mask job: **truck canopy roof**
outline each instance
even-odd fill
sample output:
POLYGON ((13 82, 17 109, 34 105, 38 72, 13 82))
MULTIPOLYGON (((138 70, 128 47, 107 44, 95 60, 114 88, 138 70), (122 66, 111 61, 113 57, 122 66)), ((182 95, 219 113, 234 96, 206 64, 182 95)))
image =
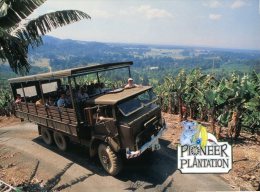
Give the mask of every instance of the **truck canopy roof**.
POLYGON ((132 62, 120 62, 118 63, 111 63, 103 64, 91 65, 83 67, 74 68, 52 72, 39 74, 21 77, 16 78, 12 78, 8 80, 11 83, 26 82, 30 81, 49 80, 60 78, 62 78, 72 76, 78 76, 86 74, 98 72, 115 69, 121 68, 128 67, 134 63, 132 62))
POLYGON ((99 96, 88 99, 87 102, 89 104, 94 104, 109 105, 113 105, 119 102, 132 96, 137 95, 143 92, 152 88, 152 86, 144 86, 140 87, 137 87, 129 89, 124 89, 123 91, 115 93, 107 93, 103 95, 99 95, 99 96))

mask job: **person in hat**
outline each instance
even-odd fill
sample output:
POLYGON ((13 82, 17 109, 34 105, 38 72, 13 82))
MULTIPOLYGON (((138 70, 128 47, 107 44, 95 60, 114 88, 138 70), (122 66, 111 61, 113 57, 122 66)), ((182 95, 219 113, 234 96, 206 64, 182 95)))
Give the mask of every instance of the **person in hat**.
POLYGON ((125 85, 125 89, 134 88, 135 87, 139 87, 139 85, 135 84, 134 83, 132 78, 129 78, 128 81, 127 85, 125 85))

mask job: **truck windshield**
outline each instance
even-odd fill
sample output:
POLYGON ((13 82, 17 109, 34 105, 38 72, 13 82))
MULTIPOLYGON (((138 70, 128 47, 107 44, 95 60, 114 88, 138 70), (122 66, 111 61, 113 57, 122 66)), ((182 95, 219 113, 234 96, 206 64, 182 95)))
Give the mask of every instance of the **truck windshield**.
POLYGON ((120 111, 124 116, 128 116, 132 114, 146 106, 152 103, 156 100, 157 100, 157 96, 155 94, 152 90, 148 90, 130 99, 125 101, 122 103, 118 104, 118 107, 120 111))

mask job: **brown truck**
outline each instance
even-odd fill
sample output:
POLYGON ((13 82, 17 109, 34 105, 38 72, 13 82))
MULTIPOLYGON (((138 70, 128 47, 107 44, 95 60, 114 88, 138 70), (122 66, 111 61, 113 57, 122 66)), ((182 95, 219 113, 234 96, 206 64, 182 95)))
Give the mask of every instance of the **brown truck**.
POLYGON ((112 175, 118 174, 122 168, 122 155, 129 159, 139 156, 146 150, 154 151, 160 149, 158 139, 162 134, 166 127, 165 122, 161 115, 161 111, 157 96, 154 93, 151 86, 140 86, 129 89, 120 88, 116 87, 99 89, 98 93, 92 94, 90 92, 93 87, 85 84, 85 93, 89 96, 83 100, 79 100, 77 96, 78 88, 78 78, 83 79, 87 75, 96 75, 97 86, 101 84, 100 73, 115 70, 123 70, 127 69, 129 77, 131 77, 130 66, 134 63, 130 62, 122 62, 116 63, 101 64, 41 74, 9 79, 10 84, 14 98, 19 94, 22 101, 16 102, 15 113, 17 117, 34 122, 38 125, 38 130, 44 142, 49 145, 55 143, 59 149, 65 151, 69 142, 78 143, 88 148, 90 156, 98 155, 102 165, 107 172, 112 175), (52 97, 54 101, 58 99, 61 94, 65 94, 66 99, 71 103, 66 106, 57 106, 57 103, 52 104, 48 103, 48 98, 52 97), (43 104, 36 103, 40 98, 43 104))

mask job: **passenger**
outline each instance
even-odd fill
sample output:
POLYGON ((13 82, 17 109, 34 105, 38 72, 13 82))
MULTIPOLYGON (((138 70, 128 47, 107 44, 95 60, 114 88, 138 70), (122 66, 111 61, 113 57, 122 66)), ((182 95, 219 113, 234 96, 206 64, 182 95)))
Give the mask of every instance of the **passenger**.
POLYGON ((87 93, 85 91, 83 87, 81 87, 78 92, 77 95, 77 100, 80 102, 85 102, 89 97, 87 93))
POLYGON ((57 106, 60 107, 67 107, 66 98, 66 97, 65 93, 61 93, 60 97, 57 102, 57 106))
POLYGON ((91 93, 91 85, 87 85, 87 93, 90 97, 91 93))
POLYGON ((104 83, 100 83, 101 94, 102 93, 103 93, 107 92, 107 88, 106 90, 105 85, 104 83))
POLYGON ((87 86, 85 83, 83 86, 82 86, 85 92, 87 92, 88 91, 87 86))
POLYGON ((139 85, 135 84, 134 83, 132 78, 129 78, 128 80, 128 84, 124 86, 126 87, 123 88, 127 89, 137 87, 139 87, 139 85))
POLYGON ((99 83, 96 83, 94 86, 94 94, 96 95, 101 93, 101 88, 99 83))
POLYGON ((52 98, 50 95, 48 99, 46 99, 46 104, 45 105, 46 107, 53 106, 54 106, 55 103, 53 98, 52 98))
POLYGON ((71 108, 72 106, 71 96, 66 94, 65 101, 67 105, 67 107, 71 108))
POLYGON ((92 81, 91 83, 88 87, 88 91, 89 95, 94 95, 95 93, 95 85, 92 81))
POLYGON ((36 107, 44 106, 44 102, 42 98, 38 99, 40 100, 37 100, 35 104, 36 104, 36 107))
POLYGON ((17 104, 21 103, 22 99, 20 94, 17 94, 16 97, 15 104, 17 104))
POLYGON ((65 100, 69 108, 70 107, 72 106, 72 102, 71 98, 70 91, 67 91, 66 94, 65 100))

